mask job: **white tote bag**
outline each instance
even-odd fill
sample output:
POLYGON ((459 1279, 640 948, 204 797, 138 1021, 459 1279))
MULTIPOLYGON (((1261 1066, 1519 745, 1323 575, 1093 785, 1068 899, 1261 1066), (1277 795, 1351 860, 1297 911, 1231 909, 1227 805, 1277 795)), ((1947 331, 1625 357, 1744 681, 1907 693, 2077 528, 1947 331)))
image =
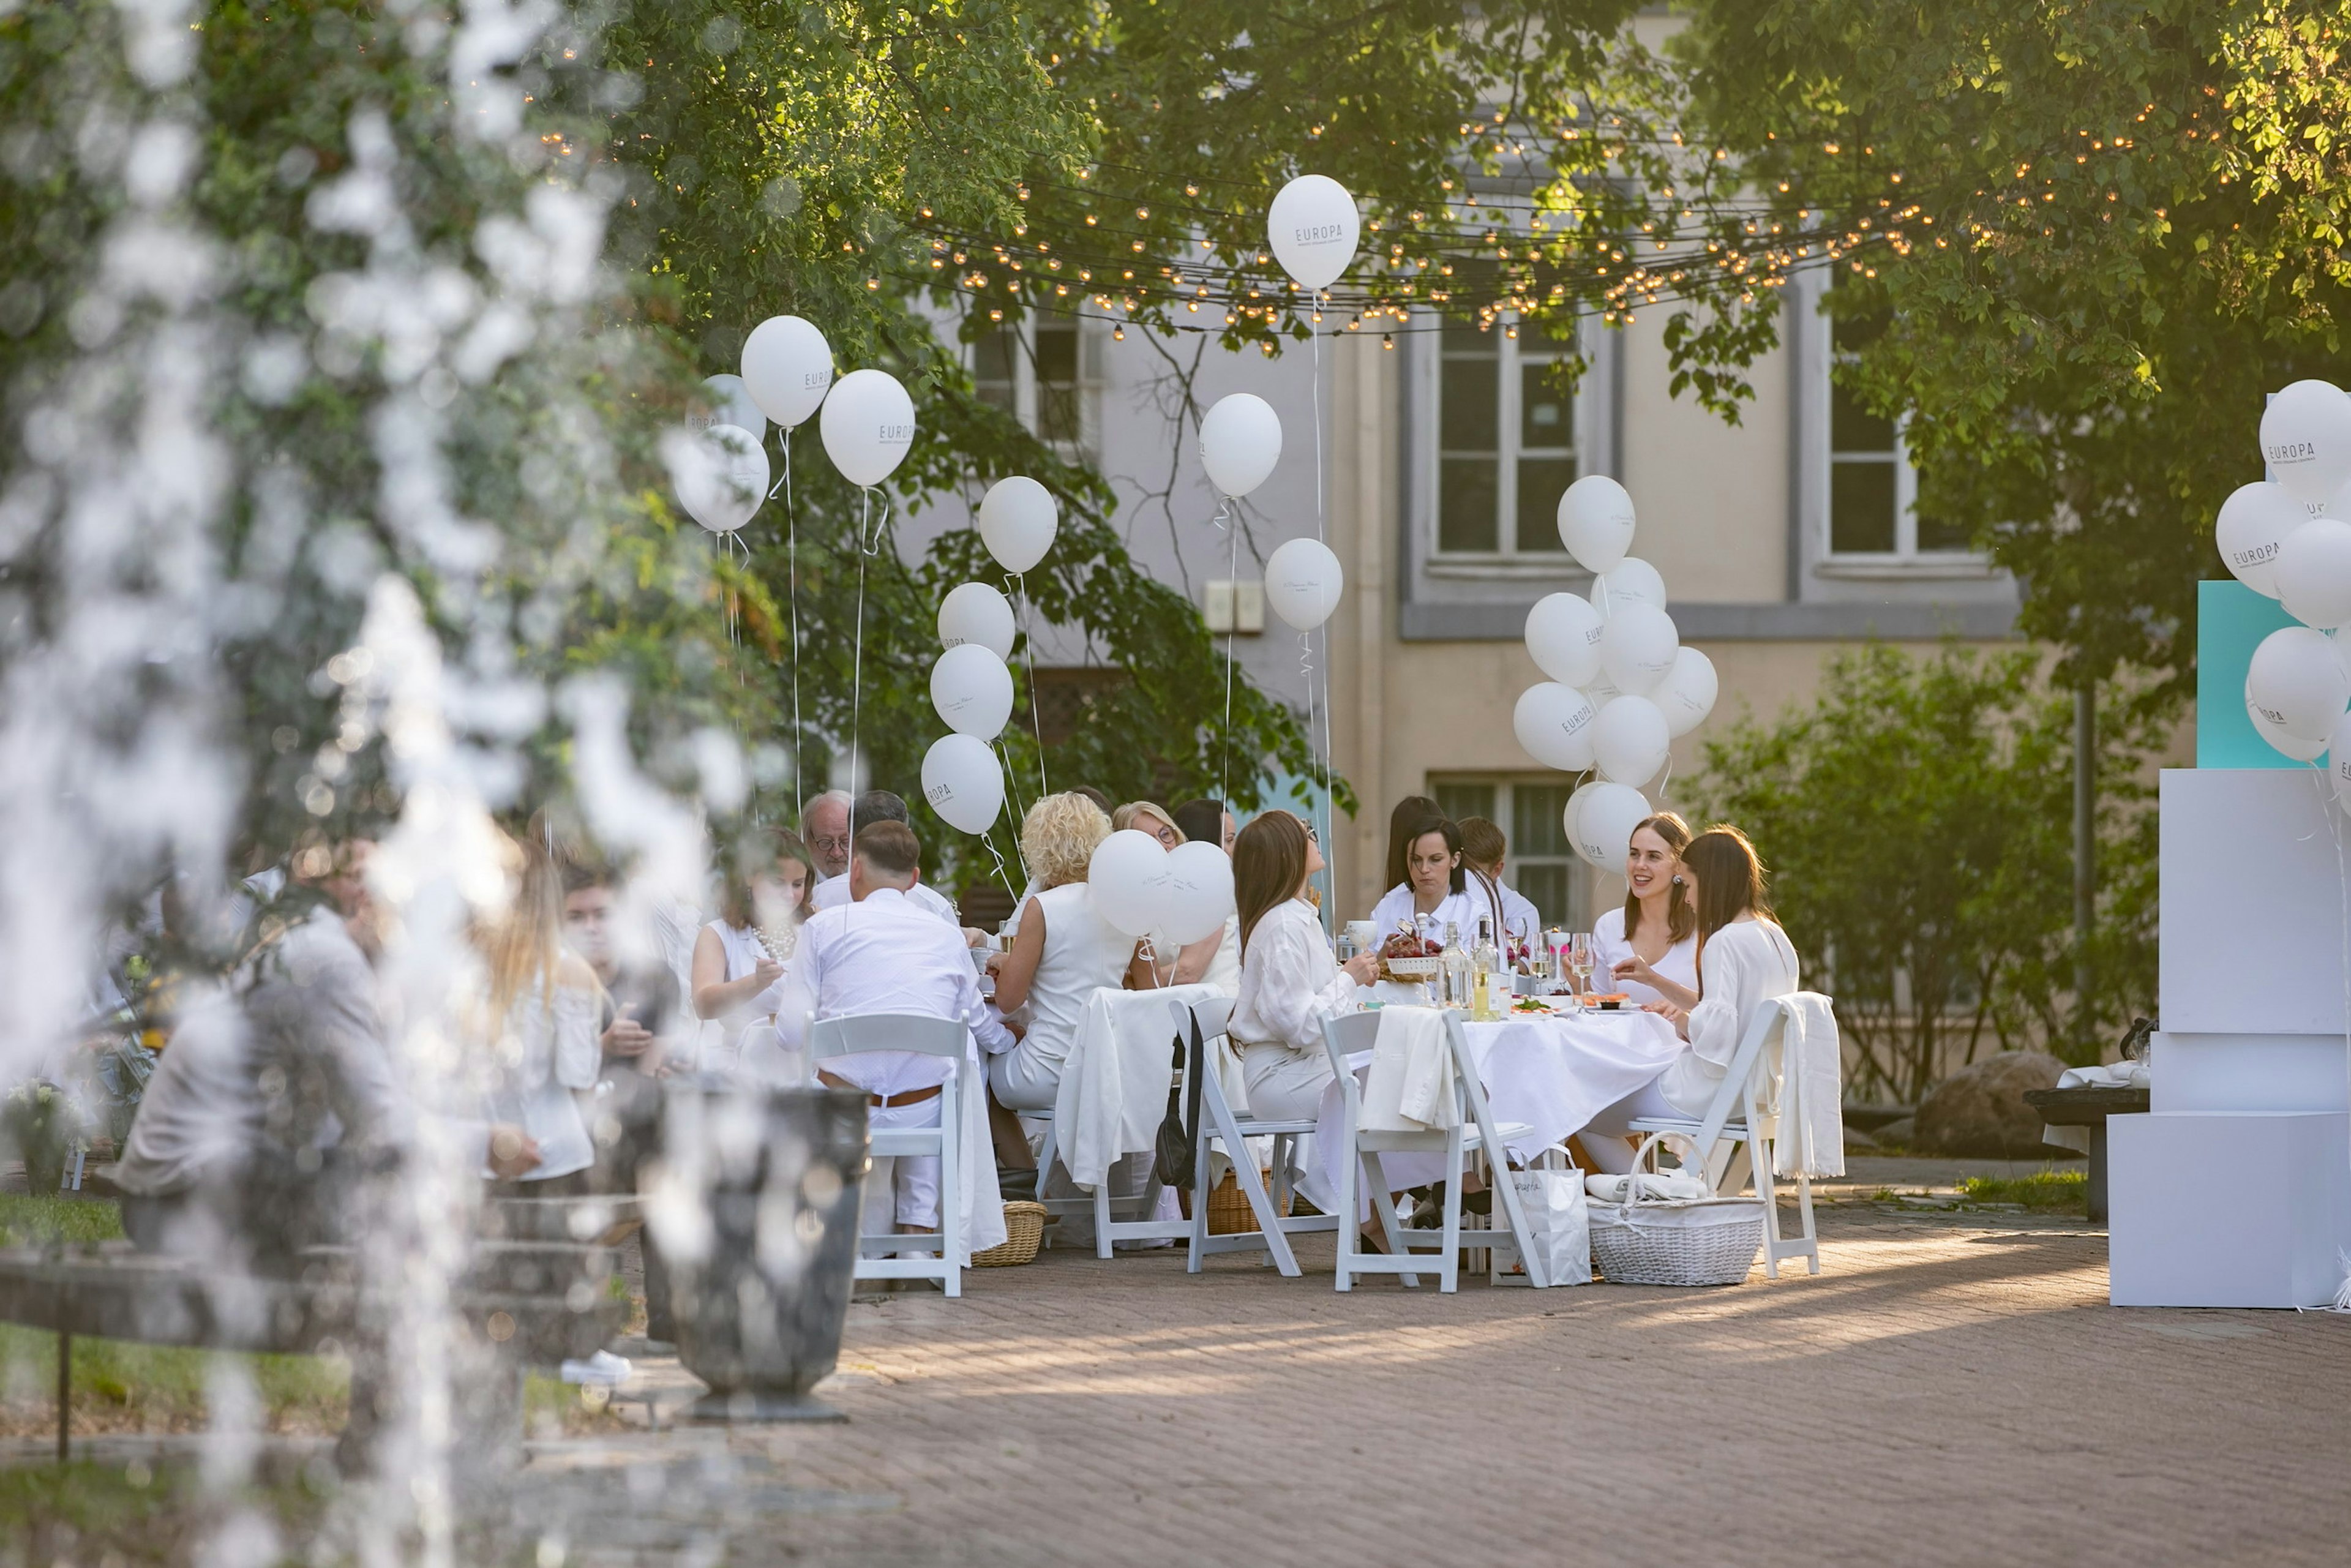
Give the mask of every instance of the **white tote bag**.
POLYGON ((1588 1284, 1592 1277, 1588 1201, 1583 1173, 1574 1167, 1563 1146, 1554 1145, 1562 1155, 1563 1169, 1527 1168, 1507 1173, 1524 1215, 1535 1258, 1529 1260, 1530 1271, 1540 1283, 1555 1286, 1588 1284))

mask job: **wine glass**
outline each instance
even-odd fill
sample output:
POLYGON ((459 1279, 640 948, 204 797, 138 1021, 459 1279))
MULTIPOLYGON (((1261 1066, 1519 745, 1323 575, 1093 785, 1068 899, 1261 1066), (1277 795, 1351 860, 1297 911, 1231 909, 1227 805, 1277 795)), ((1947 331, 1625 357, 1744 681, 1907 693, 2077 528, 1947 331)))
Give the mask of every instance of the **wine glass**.
POLYGON ((1568 958, 1573 984, 1579 996, 1592 993, 1594 959, 1589 933, 1575 933, 1569 937, 1568 958))

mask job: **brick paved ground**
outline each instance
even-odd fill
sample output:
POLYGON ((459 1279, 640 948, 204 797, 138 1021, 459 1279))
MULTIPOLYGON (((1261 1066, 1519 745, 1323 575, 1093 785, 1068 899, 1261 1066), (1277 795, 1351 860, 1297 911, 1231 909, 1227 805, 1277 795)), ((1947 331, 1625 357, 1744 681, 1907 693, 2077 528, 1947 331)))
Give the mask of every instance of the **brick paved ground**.
POLYGON ((2291 1313, 2118 1312, 2105 1305, 2104 1237, 2072 1220, 1907 1212, 1856 1201, 1823 1211, 1824 1273, 1707 1292, 1596 1287, 1541 1293, 1468 1284, 1453 1299, 1384 1283, 1335 1295, 1324 1245, 1295 1281, 1233 1258, 1187 1279, 1180 1255, 1048 1256, 1028 1268, 978 1273, 962 1302, 910 1294, 853 1307, 840 1375, 826 1391, 850 1425, 720 1434, 693 1431, 540 1446, 533 1463, 543 1515, 579 1562, 626 1561, 683 1546, 690 1558, 849 1564, 1403 1563, 1446 1562, 1857 1563, 2345 1563, 2351 1551, 2351 1320, 2291 1313))

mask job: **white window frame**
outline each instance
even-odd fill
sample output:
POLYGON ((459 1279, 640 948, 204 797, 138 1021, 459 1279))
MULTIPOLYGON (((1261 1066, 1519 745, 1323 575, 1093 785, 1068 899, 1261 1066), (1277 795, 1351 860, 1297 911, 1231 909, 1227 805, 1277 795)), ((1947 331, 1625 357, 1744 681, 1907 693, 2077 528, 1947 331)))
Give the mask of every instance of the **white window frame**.
MULTIPOLYGON (((1106 377, 1103 362, 1106 333, 1093 318, 1081 315, 1053 318, 1057 326, 1066 321, 1075 330, 1079 436, 1074 440, 1056 440, 1050 444, 1060 455, 1071 461, 1090 461, 1100 450, 1102 401, 1106 377)), ((1040 434, 1040 386, 1037 365, 1037 313, 1029 311, 1015 324, 993 326, 992 330, 1014 332, 1019 350, 1012 357, 1013 413, 1023 427, 1033 434, 1040 434)), ((977 343, 966 345, 965 368, 977 378, 977 343)))
MULTIPOLYGON (((1441 577, 1520 573, 1527 566, 1547 566, 1564 577, 1581 571, 1562 549, 1522 549, 1517 538, 1517 486, 1522 412, 1524 338, 1510 335, 1523 329, 1515 312, 1505 312, 1489 329, 1497 347, 1497 549, 1491 551, 1447 550, 1441 547, 1443 445, 1443 330, 1417 333, 1414 431, 1419 450, 1421 537, 1427 570, 1441 577)), ((1579 320, 1575 343, 1559 344, 1540 336, 1529 345, 1546 359, 1581 350, 1587 361, 1585 371, 1570 401, 1570 444, 1577 476, 1613 472, 1608 394, 1614 340, 1586 317, 1579 320)))

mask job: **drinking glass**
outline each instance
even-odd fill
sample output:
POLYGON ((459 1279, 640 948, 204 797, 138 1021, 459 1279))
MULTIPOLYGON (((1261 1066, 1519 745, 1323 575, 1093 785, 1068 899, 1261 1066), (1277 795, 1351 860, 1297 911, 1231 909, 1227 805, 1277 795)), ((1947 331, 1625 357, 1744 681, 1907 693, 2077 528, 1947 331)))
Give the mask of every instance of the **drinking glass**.
POLYGON ((1594 957, 1589 933, 1575 933, 1569 939, 1568 958, 1573 983, 1579 995, 1590 995, 1593 989, 1594 957))
POLYGON ((1342 929, 1336 942, 1336 957, 1343 966, 1356 956, 1359 949, 1352 927, 1342 929))

